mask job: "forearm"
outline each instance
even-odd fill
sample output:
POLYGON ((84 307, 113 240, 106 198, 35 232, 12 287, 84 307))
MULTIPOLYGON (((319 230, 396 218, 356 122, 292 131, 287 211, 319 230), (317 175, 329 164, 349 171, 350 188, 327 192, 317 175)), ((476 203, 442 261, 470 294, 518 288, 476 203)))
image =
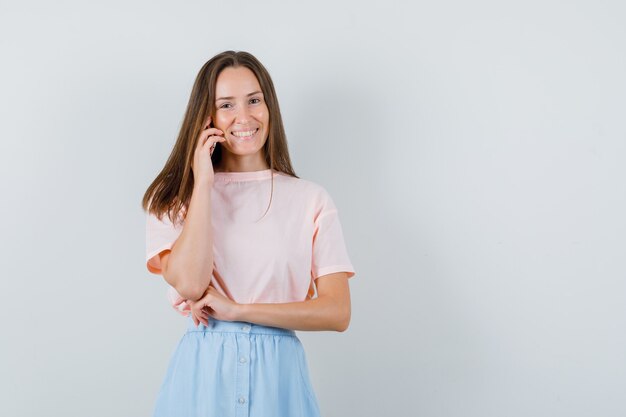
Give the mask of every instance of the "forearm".
POLYGON ((166 273, 170 282, 183 298, 193 300, 199 299, 209 285, 212 276, 213 262, 213 233, 211 221, 211 184, 195 184, 185 220, 185 224, 182 231, 170 253, 166 273))
POLYGON ((350 319, 350 306, 338 302, 332 298, 327 296, 299 302, 279 303, 264 303, 242 304, 238 305, 239 312, 237 320, 250 322, 269 326, 308 331, 332 330, 341 332, 347 329, 350 319))

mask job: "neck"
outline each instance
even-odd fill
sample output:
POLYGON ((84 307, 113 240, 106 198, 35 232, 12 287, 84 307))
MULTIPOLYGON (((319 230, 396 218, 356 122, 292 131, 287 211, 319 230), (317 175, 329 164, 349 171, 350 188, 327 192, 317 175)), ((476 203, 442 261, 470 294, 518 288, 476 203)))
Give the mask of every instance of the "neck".
POLYGON ((254 158, 242 156, 244 157, 231 158, 225 157, 227 155, 222 155, 222 160, 214 168, 214 172, 246 172, 266 170, 270 168, 264 158, 252 157, 254 158))

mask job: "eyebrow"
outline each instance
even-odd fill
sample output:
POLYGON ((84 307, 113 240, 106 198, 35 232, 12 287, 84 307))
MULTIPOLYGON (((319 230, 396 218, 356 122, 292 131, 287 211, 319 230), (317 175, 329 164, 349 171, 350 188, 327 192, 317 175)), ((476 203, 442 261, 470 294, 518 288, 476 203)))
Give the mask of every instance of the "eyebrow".
MULTIPOLYGON (((233 99, 236 98, 231 96, 229 97, 221 97, 216 99, 216 101, 225 100, 233 99)), ((248 97, 258 93, 261 93, 260 89, 259 91, 255 91, 251 93, 247 94, 248 97)))

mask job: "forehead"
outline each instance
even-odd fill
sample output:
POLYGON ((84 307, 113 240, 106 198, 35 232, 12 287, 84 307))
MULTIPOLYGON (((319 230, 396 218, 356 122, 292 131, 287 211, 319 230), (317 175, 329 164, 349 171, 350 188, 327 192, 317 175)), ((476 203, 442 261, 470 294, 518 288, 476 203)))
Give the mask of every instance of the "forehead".
POLYGON ((221 71, 216 81, 216 98, 228 96, 239 97, 244 97, 248 94, 255 91, 261 90, 260 85, 254 73, 249 69, 245 67, 228 67, 221 71))

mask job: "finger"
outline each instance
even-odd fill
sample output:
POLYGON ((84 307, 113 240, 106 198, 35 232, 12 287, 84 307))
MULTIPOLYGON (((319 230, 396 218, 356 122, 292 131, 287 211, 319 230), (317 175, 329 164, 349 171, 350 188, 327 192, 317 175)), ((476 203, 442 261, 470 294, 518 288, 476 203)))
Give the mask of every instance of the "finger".
MULTIPOLYGON (((210 148, 209 152, 212 156, 214 151, 215 153, 215 148, 217 148, 217 144, 223 142, 227 141, 226 140, 225 138, 221 138, 219 139, 214 141, 210 148)), ((219 138, 219 136, 211 136, 211 138, 219 138)))
POLYGON ((195 314, 192 313, 192 318, 194 323, 196 327, 198 327, 199 321, 196 317, 195 314))
POLYGON ((199 139, 197 144, 197 148, 199 148, 203 146, 210 135, 221 134, 223 135, 223 131, 219 129, 210 127, 211 121, 212 120, 210 116, 206 118, 206 120, 202 131, 200 132, 199 139))
POLYGON ((223 137, 224 133, 221 129, 213 127, 203 131, 202 133, 209 134, 207 135, 212 136, 223 137))
POLYGON ((222 136, 224 132, 219 129, 215 128, 211 128, 206 130, 201 133, 199 142, 197 147, 208 146, 212 146, 213 143, 220 142, 224 140, 222 136))

